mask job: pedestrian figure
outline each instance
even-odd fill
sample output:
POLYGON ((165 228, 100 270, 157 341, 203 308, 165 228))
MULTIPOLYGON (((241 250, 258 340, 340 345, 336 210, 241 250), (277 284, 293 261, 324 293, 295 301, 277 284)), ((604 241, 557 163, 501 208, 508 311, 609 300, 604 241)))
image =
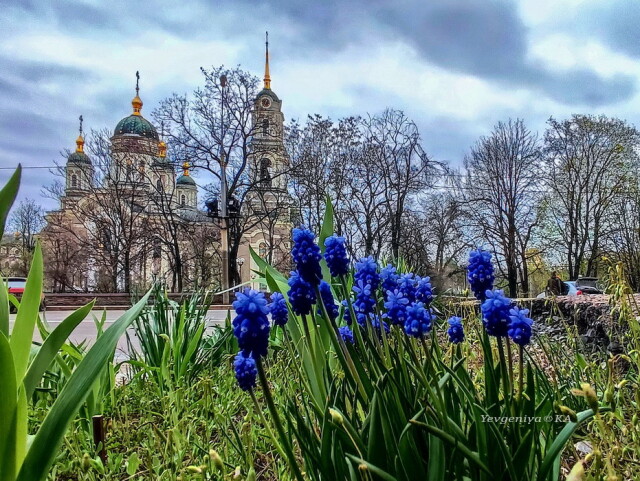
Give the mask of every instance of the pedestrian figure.
POLYGON ((563 283, 561 279, 557 275, 556 271, 553 271, 550 278, 547 283, 547 291, 550 295, 558 296, 563 294, 563 283))

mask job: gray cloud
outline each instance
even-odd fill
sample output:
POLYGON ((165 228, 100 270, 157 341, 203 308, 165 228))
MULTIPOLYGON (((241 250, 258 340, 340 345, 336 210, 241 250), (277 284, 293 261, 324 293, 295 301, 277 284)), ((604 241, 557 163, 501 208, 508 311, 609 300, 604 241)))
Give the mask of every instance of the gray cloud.
MULTIPOLYGON (((532 91, 558 109, 599 107, 615 115, 636 90, 634 77, 622 74, 604 77, 585 67, 561 71, 531 61, 528 50, 533 37, 520 16, 515 3, 498 0, 329 0, 322 2, 247 0, 193 0, 187 4, 166 0, 152 3, 124 1, 18 0, 4 2, 0 26, 6 38, 30 32, 45 35, 50 31, 78 42, 87 39, 146 47, 155 62, 163 62, 163 34, 169 45, 178 39, 189 45, 223 39, 237 45, 259 45, 263 30, 271 30, 275 57, 280 65, 334 62, 337 57, 348 63, 352 51, 375 55, 376 48, 398 43, 409 46, 419 55, 416 71, 425 71, 424 61, 447 72, 483 79, 492 88, 499 87, 507 98, 516 91, 532 91), (155 44, 144 45, 151 37, 155 44)), ((52 164, 61 149, 74 146, 77 116, 83 112, 88 128, 112 128, 119 119, 129 114, 134 82, 122 82, 101 71, 94 72, 72 66, 52 63, 45 58, 26 61, 19 50, 0 52, 0 163, 3 167, 21 161, 27 165, 52 164), (91 98, 75 98, 75 92, 90 82, 98 85, 91 98), (52 87, 45 92, 42 85, 52 87)), ((430 111, 430 105, 413 105, 410 92, 389 92, 377 87, 372 79, 353 79, 341 94, 348 98, 347 106, 333 105, 321 114, 335 117, 381 111, 385 107, 403 108, 420 126, 427 150, 440 160, 459 160, 480 133, 487 133, 498 119, 535 111, 541 119, 558 112, 539 113, 529 100, 514 103, 513 111, 494 110, 464 120, 430 111)), ((602 38, 614 49, 639 58, 640 48, 635 27, 640 23, 640 4, 618 0, 579 10, 553 26, 558 32, 602 38)), ((142 94, 147 118, 156 104, 173 90, 190 92, 194 86, 185 82, 157 83, 153 91, 147 88, 142 70, 142 94)), ((261 59, 252 46, 252 53, 238 52, 244 68, 260 69, 261 59)), ((286 111, 303 117, 309 108, 299 94, 295 106, 284 96, 286 111)), ((39 197, 34 185, 42 183, 46 171, 30 171, 27 196, 39 197)), ((210 57, 199 60, 202 65, 219 64, 214 51, 210 57)), ((8 177, 7 171, 0 171, 0 184, 8 177)), ((459 103, 465 103, 464 92, 459 103)))

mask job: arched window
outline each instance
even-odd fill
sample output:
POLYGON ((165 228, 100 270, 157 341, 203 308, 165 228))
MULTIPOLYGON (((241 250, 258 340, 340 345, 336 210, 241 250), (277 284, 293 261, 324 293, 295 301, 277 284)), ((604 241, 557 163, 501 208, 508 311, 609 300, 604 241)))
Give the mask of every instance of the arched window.
POLYGON ((263 135, 268 135, 269 125, 269 120, 266 118, 265 117, 262 121, 262 131, 263 135))
POLYGON ((156 184, 156 188, 158 192, 162 192, 163 190, 163 184, 161 179, 158 179, 156 184))
POLYGON ((78 186, 77 176, 76 174, 72 174, 71 179, 71 187, 73 188, 77 188, 78 186))
POLYGON ((260 163, 260 181, 263 185, 267 186, 271 186, 271 177, 269 169, 271 165, 271 161, 267 158, 263 158, 260 163))
POLYGON ((186 197, 183 193, 181 196, 181 206, 185 206, 186 202, 186 197))
POLYGON ((161 257, 162 249, 161 242, 159 238, 154 238, 153 243, 153 253, 152 255, 154 259, 159 258, 161 257))
POLYGON ((267 254, 267 244, 263 242, 259 244, 259 256, 263 258, 266 258, 267 254))

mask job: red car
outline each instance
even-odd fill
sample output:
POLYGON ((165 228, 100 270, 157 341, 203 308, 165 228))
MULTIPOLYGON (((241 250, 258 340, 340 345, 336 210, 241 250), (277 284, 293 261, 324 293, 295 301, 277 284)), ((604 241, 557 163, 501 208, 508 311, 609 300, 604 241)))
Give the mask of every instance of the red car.
MULTIPOLYGON (((22 296, 24 292, 27 280, 26 278, 22 277, 10 277, 6 278, 3 278, 2 281, 8 288, 8 293, 15 296, 19 301, 22 296)), ((40 309, 42 310, 44 307, 44 294, 42 294, 40 309)), ((11 305, 11 311, 15 310, 11 305)))
POLYGON ((27 279, 20 277, 10 277, 2 280, 7 285, 9 293, 15 295, 22 295, 24 291, 26 284, 27 279))

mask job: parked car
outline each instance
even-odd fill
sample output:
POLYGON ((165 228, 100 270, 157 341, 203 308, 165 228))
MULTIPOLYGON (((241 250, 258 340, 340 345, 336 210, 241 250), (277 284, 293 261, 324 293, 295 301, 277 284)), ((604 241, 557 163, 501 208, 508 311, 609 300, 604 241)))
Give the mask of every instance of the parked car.
MULTIPOLYGON (((24 292, 26 285, 27 279, 23 277, 10 277, 6 278, 3 278, 2 281, 8 288, 8 293, 14 296, 19 300, 22 296, 24 292)), ((43 310, 45 306, 44 297, 44 292, 41 296, 40 310, 43 310)), ((9 311, 14 312, 15 308, 12 304, 9 311)))
POLYGON ((15 295, 22 295, 24 291, 26 284, 27 279, 22 277, 9 277, 3 279, 3 283, 7 285, 9 293, 15 295))
POLYGON ((603 294, 604 290, 598 281, 598 278, 594 277, 579 277, 577 281, 575 281, 577 289, 578 289, 584 294, 603 294))
MULTIPOLYGON (((581 277, 574 281, 563 281, 564 288, 562 295, 570 296, 590 294, 603 294, 604 289, 602 287, 598 282, 598 278, 594 277, 581 277)), ((543 298, 547 297, 547 292, 545 291, 536 296, 538 298, 543 298)))
MULTIPOLYGON (((583 293, 576 287, 576 281, 563 281, 563 285, 564 287, 562 295, 571 296, 581 295, 583 293)), ((536 296, 536 298, 546 298, 547 294, 546 290, 536 296)))

